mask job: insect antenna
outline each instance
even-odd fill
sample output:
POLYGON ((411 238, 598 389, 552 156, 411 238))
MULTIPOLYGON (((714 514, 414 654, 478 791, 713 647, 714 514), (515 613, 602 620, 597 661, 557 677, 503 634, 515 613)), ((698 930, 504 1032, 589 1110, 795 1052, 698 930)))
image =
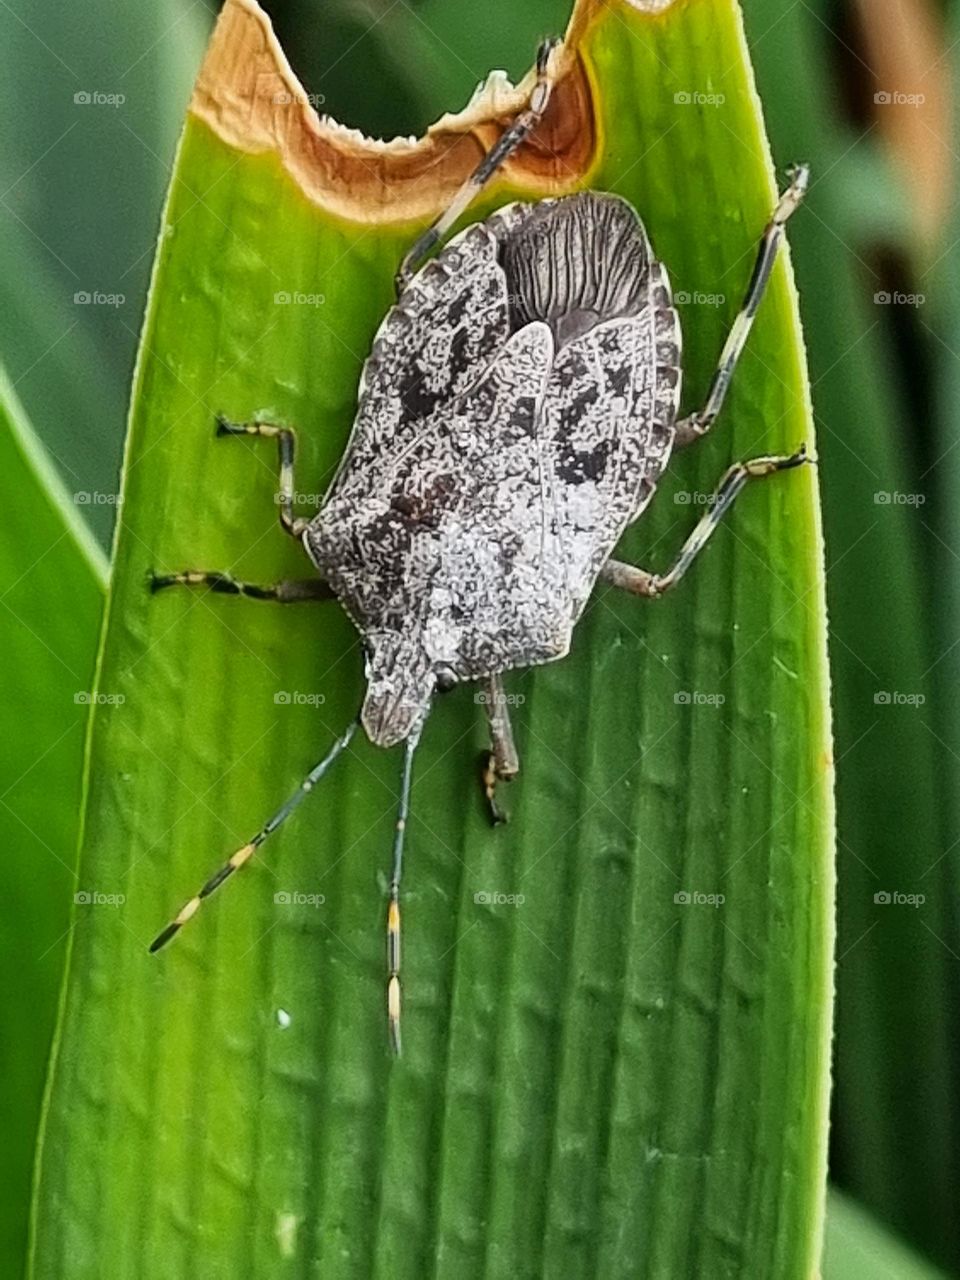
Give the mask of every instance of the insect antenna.
POLYGON ((393 851, 393 862, 387 918, 387 956, 388 968, 387 1001, 388 1024, 391 1047, 397 1056, 401 1051, 401 1029, 400 1024, 401 1002, 400 973, 401 945, 401 920, 399 898, 403 859, 405 833, 408 819, 413 760, 420 734, 416 733, 406 739, 398 814, 395 827, 393 851))
POLYGON ((324 775, 332 763, 348 746, 360 723, 358 715, 325 756, 307 774, 298 788, 247 844, 238 849, 205 883, 196 895, 187 902, 177 915, 152 942, 149 948, 150 953, 155 953, 165 946, 196 913, 204 900, 209 897, 236 871, 245 865, 270 835, 279 828, 324 775))

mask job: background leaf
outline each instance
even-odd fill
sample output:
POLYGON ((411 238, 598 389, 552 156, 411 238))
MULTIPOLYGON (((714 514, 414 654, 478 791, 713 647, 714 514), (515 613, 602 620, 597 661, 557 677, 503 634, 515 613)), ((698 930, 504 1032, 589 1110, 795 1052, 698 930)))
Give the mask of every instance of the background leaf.
MULTIPOLYGON (((956 824, 944 813, 945 747, 954 713, 949 660, 957 629, 948 623, 938 636, 944 595, 928 573, 938 542, 931 529, 944 470, 933 465, 955 435, 929 450, 923 438, 926 407, 922 352, 912 335, 915 314, 932 320, 937 276, 912 284, 878 252, 876 229, 860 212, 877 202, 872 190, 851 188, 853 166, 879 144, 878 130, 843 111, 830 61, 843 57, 848 76, 870 75, 855 53, 855 37, 828 4, 801 5, 785 13, 752 0, 759 84, 781 152, 816 159, 807 215, 792 227, 824 481, 828 609, 837 744, 838 866, 837 1021, 831 1175, 845 1189, 863 1199, 877 1215, 947 1263, 960 1257, 960 1224, 953 1210, 960 1173, 956 1124, 957 1056, 956 824), (927 290, 928 305, 919 309, 874 301, 896 291, 927 290), (874 898, 897 891, 926 899, 916 908, 874 898)), ((943 583, 954 575, 955 558, 941 545, 943 583)), ((907 92, 917 87, 908 81, 889 86, 907 92)), ((885 184, 897 190, 888 168, 885 184)))
POLYGON ((9 1277, 22 1274, 32 1170, 45 1067, 53 1033, 75 873, 83 739, 107 567, 24 416, 4 371, 0 369, 0 638, 0 705, 10 717, 10 730, 0 735, 0 841, 4 850, 0 879, 5 918, 0 937, 0 965, 8 980, 5 999, 0 1003, 0 1126, 5 1136, 0 1148, 0 1270, 9 1277), (29 983, 17 980, 28 969, 29 983))
POLYGON ((69 490, 102 496, 86 505, 83 514, 104 546, 111 531, 130 381, 145 290, 156 240, 159 208, 168 183, 176 136, 213 14, 197 0, 158 0, 146 6, 118 6, 110 0, 91 0, 76 9, 37 5, 25 0, 5 0, 0 7, 0 42, 5 53, 0 89, 0 116, 5 124, 0 163, 0 346, 12 380, 69 490))
POLYGON ((883 1227, 860 1206, 834 1189, 829 1195, 822 1272, 824 1280, 858 1280, 867 1275, 873 1280, 935 1280, 943 1274, 914 1254, 896 1237, 883 1227))

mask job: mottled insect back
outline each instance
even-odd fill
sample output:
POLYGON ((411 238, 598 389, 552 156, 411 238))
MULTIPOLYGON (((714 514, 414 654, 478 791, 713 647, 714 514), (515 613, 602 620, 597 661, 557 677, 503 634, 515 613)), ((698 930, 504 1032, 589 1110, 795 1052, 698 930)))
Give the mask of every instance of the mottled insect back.
POLYGON ((515 204, 461 233, 412 280, 383 321, 364 369, 354 431, 326 502, 303 536, 308 551, 363 635, 368 655, 368 691, 361 718, 371 740, 386 747, 420 731, 437 683, 475 680, 562 657, 602 566, 628 523, 641 512, 669 455, 679 393, 679 328, 664 270, 653 258, 644 228, 632 207, 616 196, 587 192, 538 204, 515 204))
POLYGON ((530 101, 399 265, 398 298, 378 330, 362 375, 353 432, 322 509, 311 521, 294 513, 294 433, 283 425, 218 421, 218 435, 268 436, 279 444, 281 526, 301 542, 324 578, 259 585, 239 582, 227 573, 191 570, 152 578, 154 589, 183 585, 287 604, 337 597, 363 637, 367 684, 361 711, 278 811, 216 871, 153 942, 160 949, 290 815, 350 744, 359 722, 377 746, 405 743, 387 914, 387 1008, 391 1047, 400 1050, 400 886, 414 752, 434 694, 459 682, 481 681, 492 748, 482 776, 492 818, 502 820, 494 789, 520 769, 501 674, 561 658, 598 578, 648 599, 661 596, 679 581, 748 480, 800 465, 807 455, 763 456, 730 466, 669 570, 657 574, 609 558, 622 533, 647 506, 673 449, 695 441, 711 427, 723 402, 782 241, 784 224, 804 195, 808 171, 798 167, 761 236, 754 270, 701 409, 679 422, 680 330, 666 274, 633 207, 615 195, 587 191, 534 204, 514 203, 458 234, 425 266, 421 265, 497 168, 540 121, 550 97, 550 40, 540 48, 530 101))

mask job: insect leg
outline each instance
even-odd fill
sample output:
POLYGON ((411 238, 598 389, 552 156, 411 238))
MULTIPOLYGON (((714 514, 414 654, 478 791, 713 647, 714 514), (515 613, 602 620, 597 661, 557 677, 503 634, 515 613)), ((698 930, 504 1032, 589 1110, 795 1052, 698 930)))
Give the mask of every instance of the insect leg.
POLYGON ((417 240, 404 257, 396 276, 398 295, 419 267, 430 250, 439 243, 478 193, 511 154, 535 128, 542 118, 551 95, 552 85, 548 70, 551 51, 562 42, 557 36, 541 41, 536 58, 536 79, 525 108, 487 152, 454 196, 449 206, 417 240))
POLYGON ((174 586, 206 586, 213 592, 285 603, 334 599, 335 595, 327 583, 321 579, 283 580, 267 585, 253 584, 235 579, 227 572, 186 570, 178 573, 161 575, 150 573, 149 583, 152 593, 174 586))
POLYGON ((401 999, 400 976, 401 946, 401 920, 399 895, 402 872, 405 833, 408 819, 413 759, 419 737, 415 734, 406 739, 398 815, 396 820, 393 851, 393 864, 390 884, 387 920, 387 964, 388 968, 387 997, 388 1024, 391 1047, 397 1056, 401 1051, 401 999))
POLYGON ((790 184, 781 196, 774 212, 762 235, 752 275, 741 307, 727 337, 703 407, 677 424, 675 441, 678 448, 699 438, 708 431, 723 405, 733 373, 743 351, 784 237, 784 225, 799 205, 807 189, 809 178, 809 167, 803 163, 790 171, 790 184))
POLYGON ((197 911, 202 903, 234 873, 248 862, 257 850, 297 807, 323 776, 333 762, 349 744, 359 724, 358 717, 351 724, 326 755, 306 776, 297 790, 265 824, 255 836, 238 850, 205 883, 196 895, 186 903, 178 914, 151 943, 149 950, 153 954, 166 945, 197 911))
POLYGON ((233 423, 221 415, 217 415, 217 436, 254 435, 277 439, 278 445, 280 471, 278 500, 280 521, 284 530, 293 537, 300 539, 309 521, 295 516, 293 509, 294 482, 293 471, 296 447, 295 432, 290 428, 261 422, 233 423))
POLYGON ((607 561, 599 575, 602 580, 642 596, 657 598, 678 583, 749 479, 759 478, 812 461, 803 446, 791 456, 765 456, 732 465, 725 473, 715 491, 709 508, 687 539, 672 567, 664 574, 655 574, 612 559, 607 561))
POLYGON ((484 693, 484 705, 490 729, 492 747, 484 762, 483 778, 484 790, 493 823, 497 825, 508 821, 508 816, 496 801, 496 788, 498 781, 512 781, 519 772, 519 760, 513 734, 505 692, 500 675, 493 675, 488 679, 484 693))

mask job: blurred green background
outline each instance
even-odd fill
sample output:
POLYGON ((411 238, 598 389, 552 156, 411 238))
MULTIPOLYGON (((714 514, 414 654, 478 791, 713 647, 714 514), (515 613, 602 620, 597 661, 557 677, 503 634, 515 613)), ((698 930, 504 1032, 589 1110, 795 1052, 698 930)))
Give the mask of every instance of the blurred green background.
MULTIPOLYGON (((959 409, 960 287, 954 80, 960 55, 960 8, 916 0, 744 0, 745 21, 776 163, 808 159, 814 172, 808 204, 789 229, 809 353, 824 498, 838 786, 839 900, 832 1173, 834 1184, 946 1272, 960 1273, 960 1195, 957 876, 960 853, 960 745, 956 692, 960 671, 959 409)), ((161 0, 146 9, 92 0, 80 9, 57 10, 13 0, 0 5, 0 128, 0 348, 14 390, 58 469, 77 513, 105 548, 111 530, 131 374, 160 213, 183 113, 217 7, 202 0, 161 0)), ((569 0, 488 0, 480 6, 433 0, 273 0, 266 4, 288 56, 321 110, 372 135, 418 134, 443 111, 462 106, 490 66, 521 77, 541 35, 565 28, 569 0)), ((841 1204, 832 1218, 825 1275, 913 1275, 905 1255, 863 1231, 861 1211, 841 1204)), ((34 950, 20 935, 3 958, 22 966, 45 954, 31 1033, 41 1046, 51 1026, 66 916, 53 901, 34 950)), ((36 763, 28 754, 0 782, 10 832, 36 799, 14 776, 36 763)), ((28 1118, 39 1104, 40 1082, 27 1079, 3 1105, 28 1118)), ((27 715, 39 692, 20 683, 9 695, 27 715)), ((41 646, 50 618, 39 617, 33 642, 41 646)), ((64 734, 81 731, 62 710, 64 734)), ((10 1024, 0 1030, 18 1040, 25 1029, 10 1024)))

